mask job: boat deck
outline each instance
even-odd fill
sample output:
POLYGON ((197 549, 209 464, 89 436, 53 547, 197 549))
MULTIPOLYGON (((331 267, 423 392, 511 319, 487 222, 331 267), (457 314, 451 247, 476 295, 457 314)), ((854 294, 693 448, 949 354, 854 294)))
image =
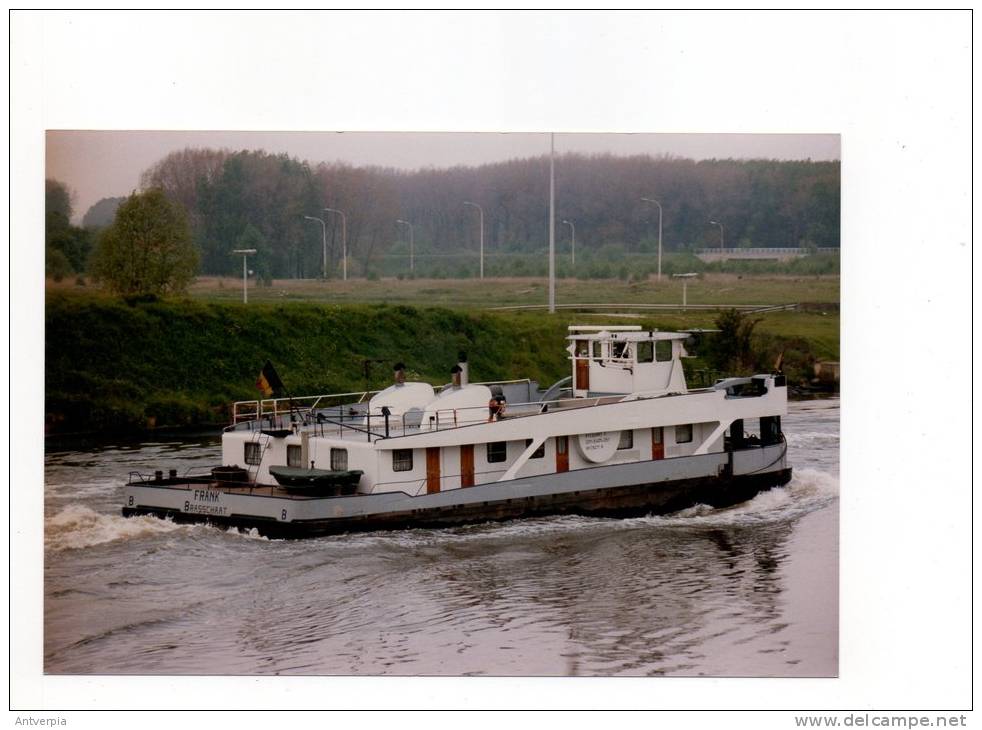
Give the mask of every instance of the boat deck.
POLYGON ((205 476, 185 476, 157 478, 136 472, 131 472, 127 486, 147 487, 185 491, 204 490, 244 495, 270 497, 302 501, 314 499, 323 499, 341 495, 305 494, 292 492, 281 486, 277 485, 221 481, 205 476))

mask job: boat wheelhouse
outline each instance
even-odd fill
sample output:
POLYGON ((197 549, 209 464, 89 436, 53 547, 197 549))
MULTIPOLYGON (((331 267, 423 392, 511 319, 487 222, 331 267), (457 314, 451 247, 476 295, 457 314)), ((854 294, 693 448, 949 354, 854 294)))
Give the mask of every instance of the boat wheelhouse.
POLYGON ((436 526, 537 515, 570 513, 609 516, 670 512, 698 503, 722 506, 744 501, 762 490, 787 483, 791 475, 780 420, 787 410, 785 377, 771 374, 725 379, 708 388, 688 389, 682 365, 687 334, 643 330, 634 326, 570 326, 568 339, 571 374, 544 391, 532 379, 471 383, 465 356, 452 369, 452 382, 438 389, 424 382, 406 382, 401 364, 396 365, 393 384, 382 391, 240 402, 233 405, 233 421, 222 436, 222 465, 205 475, 133 475, 125 490, 124 515, 145 514, 255 528, 269 535, 298 536, 389 527, 436 526))

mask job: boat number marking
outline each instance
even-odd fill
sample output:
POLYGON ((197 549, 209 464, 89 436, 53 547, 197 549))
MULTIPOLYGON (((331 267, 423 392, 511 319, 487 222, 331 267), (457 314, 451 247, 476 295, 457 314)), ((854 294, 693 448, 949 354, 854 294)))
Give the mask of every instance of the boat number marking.
POLYGON ((133 506, 134 502, 134 498, 131 494, 128 498, 128 506, 133 506))
POLYGON ((185 513, 200 514, 219 516, 227 516, 229 510, 222 502, 223 493, 204 489, 197 489, 192 491, 192 498, 184 502, 183 510, 185 513))
POLYGON ((283 509, 281 513, 281 520, 286 522, 287 518, 287 510, 283 509))

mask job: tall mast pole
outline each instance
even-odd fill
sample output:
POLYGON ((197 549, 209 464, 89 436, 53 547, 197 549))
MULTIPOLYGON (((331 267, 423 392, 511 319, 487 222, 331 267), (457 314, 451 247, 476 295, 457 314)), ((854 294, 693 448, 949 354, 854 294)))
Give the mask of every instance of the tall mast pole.
POLYGON ((549 313, 555 313, 555 228, 554 224, 555 220, 555 190, 554 167, 554 133, 550 134, 550 190, 549 213, 549 313))

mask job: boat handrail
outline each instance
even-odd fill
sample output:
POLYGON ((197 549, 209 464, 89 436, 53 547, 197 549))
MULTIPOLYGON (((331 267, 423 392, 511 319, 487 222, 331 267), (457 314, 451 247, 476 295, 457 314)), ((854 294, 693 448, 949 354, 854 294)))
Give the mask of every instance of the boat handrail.
MULTIPOLYGON (((455 408, 438 409, 432 412, 430 423, 407 423, 408 413, 392 415, 387 435, 384 415, 365 412, 347 414, 340 410, 336 415, 325 415, 323 408, 315 415, 315 408, 321 399, 365 395, 361 393, 344 393, 330 395, 312 396, 305 398, 314 402, 299 409, 296 402, 304 399, 293 399, 293 413, 300 412, 313 417, 304 420, 316 435, 325 436, 328 428, 337 430, 337 435, 342 438, 346 432, 362 434, 368 441, 397 434, 403 436, 410 432, 441 431, 488 422, 490 414, 486 405, 466 406, 455 408)), ((587 398, 564 397, 545 401, 527 401, 507 404, 504 416, 500 420, 510 420, 548 413, 552 407, 558 410, 575 409, 615 403, 631 398, 635 393, 597 395, 587 398)), ((259 403, 263 410, 263 418, 287 415, 292 411, 280 407, 290 399, 269 399, 250 403, 259 403)), ((261 419, 243 417, 244 410, 236 412, 240 421, 248 420, 257 422, 261 419)), ((709 392, 715 389, 690 389, 688 393, 709 392)), ((247 404, 251 402, 242 402, 235 405, 247 404)), ((658 394, 662 397, 671 394, 658 394)), ((234 429, 235 424, 227 428, 234 429)))
POLYGON ((320 404, 322 400, 341 398, 357 398, 356 403, 362 403, 368 397, 380 391, 357 391, 355 392, 326 394, 288 398, 279 398, 243 401, 234 402, 232 406, 233 416, 233 425, 241 422, 285 415, 298 411, 312 413, 320 404))
MULTIPOLYGON (((295 412, 310 415, 321 405, 321 401, 343 398, 352 398, 355 404, 360 404, 381 391, 377 390, 360 391, 303 396, 290 398, 286 397, 268 399, 237 401, 232 404, 232 425, 248 421, 261 420, 262 418, 283 416, 295 412)), ((489 386, 494 385, 526 384, 532 381, 528 378, 507 380, 487 381, 472 384, 489 386)))
MULTIPOLYGON (((390 435, 397 434, 403 436, 409 431, 424 432, 432 430, 441 431, 488 422, 484 414, 488 407, 484 405, 441 409, 434 412, 432 424, 417 423, 407 424, 406 419, 407 414, 390 417, 396 421, 390 425, 390 435), (465 412, 480 412, 480 418, 461 418, 460 413, 465 412)), ((510 420, 538 415, 549 411, 549 406, 556 406, 561 409, 576 409, 619 402, 631 394, 616 394, 595 396, 588 398, 564 398, 546 401, 532 401, 508 404, 505 415, 502 420, 510 420)), ((324 425, 336 426, 339 438, 343 436, 346 429, 366 435, 369 441, 374 436, 385 439, 384 416, 379 414, 358 414, 354 419, 359 425, 344 422, 345 417, 343 413, 336 419, 319 416, 312 426, 321 430, 320 436, 324 435, 324 425)))
MULTIPOLYGON (((505 415, 503 420, 509 420, 537 415, 548 412, 548 406, 555 405, 561 408, 580 408, 617 402, 631 394, 594 396, 589 398, 563 398, 546 401, 534 401, 515 403, 506 403, 505 415)), ((465 420, 460 418, 460 413, 466 411, 488 411, 488 406, 469 406, 452 409, 442 409, 435 411, 435 419, 434 423, 436 430, 442 430, 459 427, 461 425, 472 425, 486 420, 482 412, 482 418, 465 420), (441 414, 444 414, 442 423, 441 414)))

